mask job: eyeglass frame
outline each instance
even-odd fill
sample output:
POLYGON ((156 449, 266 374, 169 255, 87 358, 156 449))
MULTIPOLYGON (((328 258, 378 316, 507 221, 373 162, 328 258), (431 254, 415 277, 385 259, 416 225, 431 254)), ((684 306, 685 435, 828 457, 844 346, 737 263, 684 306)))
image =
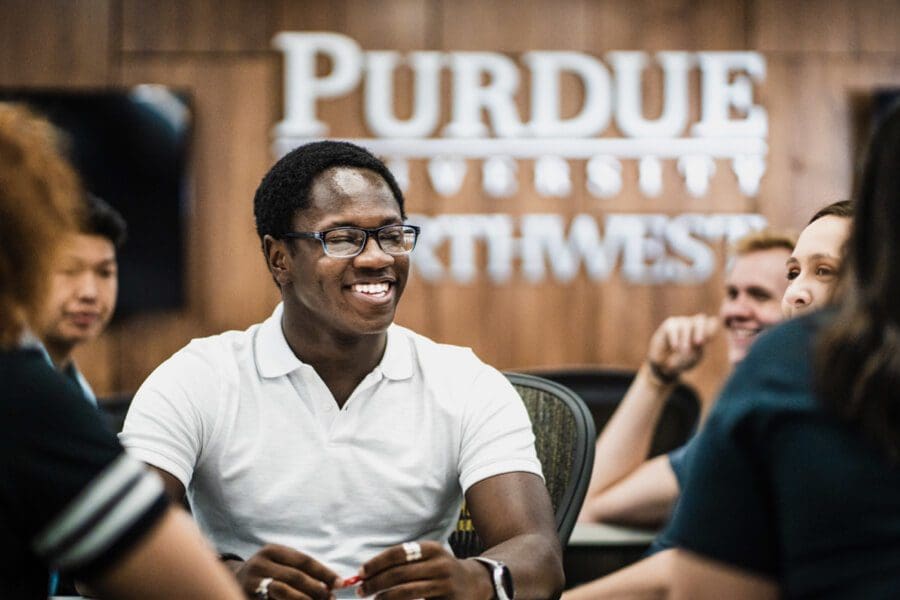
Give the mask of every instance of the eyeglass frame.
POLYGON ((297 239, 318 239, 324 252, 328 257, 347 259, 355 258, 364 252, 370 238, 374 238, 380 250, 391 256, 404 256, 410 254, 416 245, 422 228, 416 225, 392 223, 376 228, 366 228, 351 226, 342 226, 314 232, 289 232, 282 234, 280 238, 297 239), (334 255, 329 252, 326 245, 325 235, 331 232, 341 230, 355 230, 364 232, 364 239, 358 250, 352 255, 334 255), (395 253, 385 250, 378 235, 383 230, 393 227, 400 227, 412 229, 416 235, 411 249, 400 253, 395 253))

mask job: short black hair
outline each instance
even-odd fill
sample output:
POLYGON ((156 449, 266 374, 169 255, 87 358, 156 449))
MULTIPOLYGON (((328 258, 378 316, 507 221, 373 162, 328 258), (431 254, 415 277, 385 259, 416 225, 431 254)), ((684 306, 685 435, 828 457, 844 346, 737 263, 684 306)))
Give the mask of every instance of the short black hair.
POLYGON ((124 244, 127 236, 127 224, 121 214, 109 204, 97 196, 89 192, 85 192, 83 203, 83 217, 80 230, 83 234, 100 236, 109 240, 117 250, 124 244))
POLYGON ((348 142, 326 140, 303 145, 293 150, 279 160, 262 179, 254 198, 254 212, 257 232, 261 241, 266 234, 278 239, 291 230, 294 215, 309 206, 309 192, 316 177, 328 169, 335 167, 350 167, 370 170, 382 177, 390 188, 400 208, 401 215, 405 220, 404 200, 402 192, 394 177, 384 163, 364 148, 348 142))

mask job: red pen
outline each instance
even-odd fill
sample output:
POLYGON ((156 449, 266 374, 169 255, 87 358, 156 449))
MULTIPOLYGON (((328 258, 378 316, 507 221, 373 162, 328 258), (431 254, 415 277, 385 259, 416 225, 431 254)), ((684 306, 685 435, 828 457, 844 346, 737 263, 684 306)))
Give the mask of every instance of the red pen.
POLYGON ((347 587, 355 585, 362 582, 362 577, 358 575, 354 575, 354 576, 347 578, 343 581, 343 587, 347 587))

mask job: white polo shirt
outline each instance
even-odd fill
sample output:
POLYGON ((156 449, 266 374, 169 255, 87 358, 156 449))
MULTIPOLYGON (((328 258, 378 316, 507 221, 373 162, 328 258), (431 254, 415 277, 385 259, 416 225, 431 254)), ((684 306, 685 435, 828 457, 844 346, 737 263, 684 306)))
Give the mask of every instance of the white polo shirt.
POLYGON ((232 331, 191 342, 156 369, 137 392, 119 438, 132 456, 171 473, 185 485, 195 518, 219 550, 249 557, 267 542, 287 545, 310 555, 346 577, 355 573, 362 563, 389 546, 411 540, 447 540, 457 520, 462 494, 474 483, 497 474, 519 471, 541 474, 529 417, 516 391, 501 373, 480 361, 470 349, 436 343, 405 328, 392 324, 383 358, 353 392, 341 410, 314 368, 299 361, 290 349, 281 330, 281 305, 269 319, 242 332, 232 331))

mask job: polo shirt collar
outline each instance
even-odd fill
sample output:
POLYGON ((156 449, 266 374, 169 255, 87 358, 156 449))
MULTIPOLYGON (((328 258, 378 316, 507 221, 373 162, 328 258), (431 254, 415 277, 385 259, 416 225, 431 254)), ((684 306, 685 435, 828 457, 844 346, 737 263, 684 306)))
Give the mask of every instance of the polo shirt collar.
POLYGON ((255 342, 255 351, 258 371, 261 377, 266 378, 281 377, 301 367, 303 363, 298 359, 289 346, 283 333, 281 323, 283 311, 283 304, 279 303, 270 317, 261 324, 258 330, 255 342))
MULTIPOLYGON (((284 376, 304 365, 296 356, 288 344, 283 332, 281 324, 283 312, 283 304, 279 303, 270 317, 260 325, 254 344, 258 371, 261 377, 272 378, 284 376)), ((410 341, 400 328, 393 324, 388 328, 386 348, 382 359, 375 369, 391 380, 409 379, 413 373, 412 349, 410 341)))
POLYGON ((381 361, 377 367, 387 379, 396 380, 409 379, 413 374, 413 366, 411 342, 398 326, 392 324, 387 331, 387 341, 385 351, 381 361))

